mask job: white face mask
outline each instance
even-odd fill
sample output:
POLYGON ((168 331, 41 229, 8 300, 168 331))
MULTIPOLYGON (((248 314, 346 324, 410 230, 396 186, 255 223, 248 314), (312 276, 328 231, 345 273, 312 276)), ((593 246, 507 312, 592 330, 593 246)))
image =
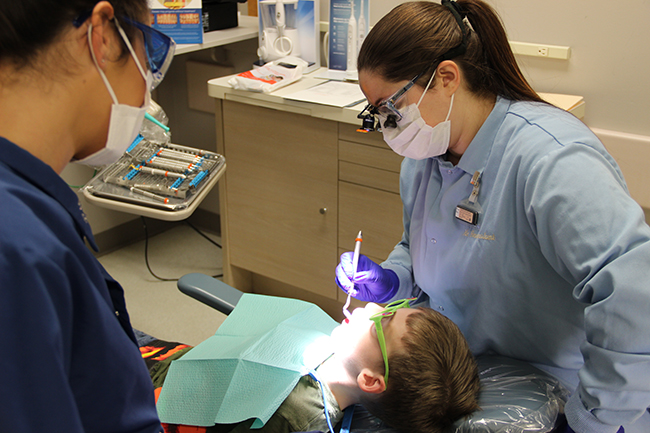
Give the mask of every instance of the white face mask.
MULTIPOLYGON (((453 104, 454 95, 452 93, 449 111, 445 120, 433 127, 427 124, 421 116, 418 108, 434 77, 434 73, 417 104, 411 104, 402 111, 402 119, 397 123, 397 127, 393 128, 382 127, 382 132, 385 142, 399 155, 413 159, 420 160, 441 155, 447 151, 450 141, 451 123, 449 119, 453 104)), ((379 114, 380 122, 384 126, 387 116, 379 114)))
POLYGON ((116 96, 105 74, 98 64, 92 46, 91 36, 92 26, 89 24, 88 35, 92 57, 95 64, 113 100, 110 117, 106 147, 80 160, 75 160, 76 163, 96 167, 112 164, 118 160, 137 136, 141 128, 146 111, 150 103, 150 90, 152 86, 153 78, 151 71, 145 73, 130 43, 115 20, 119 31, 127 46, 136 64, 146 83, 144 103, 142 107, 135 107, 125 104, 119 104, 116 96))

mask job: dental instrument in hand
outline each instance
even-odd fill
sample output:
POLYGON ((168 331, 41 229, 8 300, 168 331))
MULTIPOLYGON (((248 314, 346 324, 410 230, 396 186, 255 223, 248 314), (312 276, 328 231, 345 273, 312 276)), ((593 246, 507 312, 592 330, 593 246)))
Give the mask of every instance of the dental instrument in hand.
MULTIPOLYGON (((353 260, 352 265, 353 273, 352 280, 356 276, 362 239, 362 231, 359 232, 355 241, 355 246, 353 256, 353 260)), ((354 282, 351 282, 351 286, 348 288, 348 292, 346 302, 343 308, 343 312, 346 317, 346 320, 349 320, 351 314, 348 310, 353 292, 357 293, 354 288, 354 282)))

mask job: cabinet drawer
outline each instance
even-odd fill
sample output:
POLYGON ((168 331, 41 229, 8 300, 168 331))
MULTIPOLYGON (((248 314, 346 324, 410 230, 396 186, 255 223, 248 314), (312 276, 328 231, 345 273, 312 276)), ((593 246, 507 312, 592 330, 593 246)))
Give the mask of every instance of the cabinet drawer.
POLYGON ((357 132, 357 130, 361 125, 361 120, 359 120, 359 124, 355 125, 342 123, 339 124, 339 139, 353 142, 362 143, 368 145, 385 148, 389 148, 383 139, 383 135, 379 132, 361 133, 357 132))
POLYGON ((362 254, 384 260, 400 240, 403 232, 402 213, 402 203, 399 194, 397 194, 339 181, 339 205, 338 242, 339 248, 351 251, 354 246, 354 240, 360 229, 363 233, 362 254))
POLYGON ((401 164, 404 158, 393 152, 385 143, 382 148, 343 140, 339 140, 339 160, 399 173, 401 164))
POLYGON ((392 193, 399 194, 399 173, 383 170, 342 161, 339 161, 339 180, 370 187, 392 193))

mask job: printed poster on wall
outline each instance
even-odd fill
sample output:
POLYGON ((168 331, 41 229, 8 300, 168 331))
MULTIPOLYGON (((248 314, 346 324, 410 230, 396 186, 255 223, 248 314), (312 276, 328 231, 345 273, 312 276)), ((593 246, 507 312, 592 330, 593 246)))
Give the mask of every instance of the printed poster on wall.
POLYGON ((194 44, 203 42, 202 9, 202 0, 149 0, 149 4, 151 11, 151 26, 156 29, 161 31, 172 38, 178 44, 194 44))

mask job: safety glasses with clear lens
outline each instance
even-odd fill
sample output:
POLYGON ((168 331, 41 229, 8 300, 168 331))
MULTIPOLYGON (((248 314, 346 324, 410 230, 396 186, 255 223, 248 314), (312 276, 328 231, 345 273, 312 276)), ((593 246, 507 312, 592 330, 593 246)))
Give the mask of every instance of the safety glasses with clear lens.
POLYGON ((152 72, 153 78, 153 88, 155 88, 163 79, 172 61, 174 55, 176 44, 172 38, 157 30, 151 27, 136 21, 126 18, 122 18, 125 22, 135 27, 141 31, 143 35, 145 50, 150 71, 152 72))
POLYGON ((384 310, 371 316, 369 319, 374 322, 385 367, 385 376, 384 374, 385 384, 388 382, 389 369, 385 338, 383 330, 382 320, 393 316, 398 309, 405 308, 410 308, 410 303, 418 298, 408 298, 406 299, 398 300, 390 303, 385 306, 384 310))
POLYGON ((411 89, 415 83, 424 73, 420 73, 395 93, 387 99, 383 101, 376 107, 369 104, 362 111, 358 116, 359 118, 363 118, 364 114, 366 111, 370 114, 375 115, 382 115, 386 117, 393 115, 396 117, 396 121, 400 121, 403 117, 398 108, 397 105, 407 91, 411 89))

